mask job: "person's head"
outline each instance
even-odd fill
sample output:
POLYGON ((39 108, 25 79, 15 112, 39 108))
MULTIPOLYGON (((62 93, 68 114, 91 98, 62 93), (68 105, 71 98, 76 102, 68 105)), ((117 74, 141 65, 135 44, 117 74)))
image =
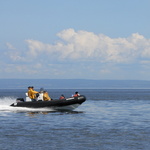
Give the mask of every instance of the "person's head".
POLYGON ((44 90, 44 88, 40 88, 40 92, 43 92, 44 90))
POLYGON ((78 94, 78 92, 75 92, 75 94, 78 94))

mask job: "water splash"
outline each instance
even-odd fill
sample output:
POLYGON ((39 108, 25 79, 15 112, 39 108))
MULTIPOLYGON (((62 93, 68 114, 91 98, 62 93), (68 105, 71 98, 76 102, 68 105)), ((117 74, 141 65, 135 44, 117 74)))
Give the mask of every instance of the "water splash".
POLYGON ((19 107, 15 107, 9 106, 16 101, 16 98, 12 97, 2 97, 4 98, 0 98, 0 114, 2 114, 2 112, 40 112, 55 111, 53 109, 47 108, 33 108, 19 107))

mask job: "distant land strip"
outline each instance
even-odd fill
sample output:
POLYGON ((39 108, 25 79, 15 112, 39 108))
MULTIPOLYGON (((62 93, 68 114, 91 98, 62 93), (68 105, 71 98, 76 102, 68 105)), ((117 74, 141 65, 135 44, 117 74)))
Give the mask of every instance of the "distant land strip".
POLYGON ((150 89, 150 81, 142 80, 100 80, 82 79, 0 79, 0 89, 25 89, 29 86, 33 86, 37 89, 43 87, 47 89, 150 89))

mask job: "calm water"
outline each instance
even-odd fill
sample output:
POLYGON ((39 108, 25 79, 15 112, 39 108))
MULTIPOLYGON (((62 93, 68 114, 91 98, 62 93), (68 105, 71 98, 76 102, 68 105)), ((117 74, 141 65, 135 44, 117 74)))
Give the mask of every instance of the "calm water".
MULTIPOLYGON (((43 109, 15 108, 8 106, 14 102, 17 97, 24 97, 25 90, 0 90, 0 150, 70 150, 150 150, 150 90, 87 90, 77 90, 82 94, 86 95, 87 101, 80 106, 75 111, 71 112, 55 112, 51 110, 43 109)), ((48 91, 52 98, 58 98, 62 93, 69 98, 76 90, 48 90, 48 91)))

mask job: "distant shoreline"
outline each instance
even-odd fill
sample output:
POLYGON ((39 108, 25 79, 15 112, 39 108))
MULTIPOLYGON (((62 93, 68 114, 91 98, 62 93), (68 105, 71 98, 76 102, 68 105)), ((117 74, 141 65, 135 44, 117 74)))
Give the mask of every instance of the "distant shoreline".
POLYGON ((100 80, 82 79, 0 79, 0 89, 25 89, 29 86, 34 86, 35 88, 39 88, 43 87, 47 89, 150 89, 150 81, 144 80, 100 80))

